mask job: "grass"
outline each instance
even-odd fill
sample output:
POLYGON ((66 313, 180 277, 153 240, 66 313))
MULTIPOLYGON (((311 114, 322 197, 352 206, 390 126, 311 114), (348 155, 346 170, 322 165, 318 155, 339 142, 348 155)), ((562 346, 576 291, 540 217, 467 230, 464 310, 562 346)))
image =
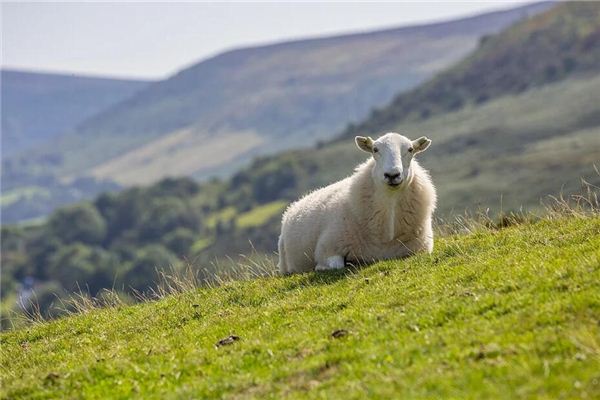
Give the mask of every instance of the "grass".
POLYGON ((212 244, 213 240, 212 238, 203 237, 195 241, 191 249, 192 253, 198 253, 200 252, 212 244))
POLYGON ((44 198, 48 198, 50 195, 49 191, 41 187, 37 186, 25 186, 20 188, 14 189, 4 193, 0 197, 0 206, 6 207, 15 203, 19 201, 32 199, 33 197, 38 196, 44 198))
POLYGON ((234 206, 229 206, 222 209, 217 212, 210 215, 206 218, 206 226, 213 228, 216 226, 219 221, 227 221, 235 217, 237 211, 234 206))
POLYGON ((571 216, 524 223, 501 229, 478 229, 469 234, 438 239, 433 255, 419 255, 406 260, 382 262, 357 270, 266 278, 225 283, 218 287, 190 290, 153 302, 102 309, 89 309, 86 313, 1 334, 2 398, 283 398, 599 398, 600 389, 600 217, 571 216), (234 334, 238 339, 217 347, 217 342, 234 334))
POLYGON ((254 208, 247 212, 240 214, 237 219, 237 226, 241 228, 246 228, 260 226, 267 222, 272 217, 281 213, 288 203, 285 201, 274 201, 254 208))

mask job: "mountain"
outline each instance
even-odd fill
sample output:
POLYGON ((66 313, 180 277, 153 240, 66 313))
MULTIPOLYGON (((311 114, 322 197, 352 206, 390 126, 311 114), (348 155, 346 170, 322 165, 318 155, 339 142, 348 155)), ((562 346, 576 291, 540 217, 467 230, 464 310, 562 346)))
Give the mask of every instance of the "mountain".
POLYGON ((61 163, 63 153, 53 153, 36 162, 30 155, 30 150, 39 148, 49 151, 55 150, 57 136, 76 129, 83 121, 125 99, 147 86, 151 82, 135 80, 129 80, 7 70, 2 70, 0 75, 2 140, 1 152, 2 164, 2 195, 0 199, 3 224, 38 218, 47 214, 59 206, 92 197, 105 190, 114 190, 120 187, 116 183, 91 177, 82 177, 66 182, 51 172, 52 168, 61 163))
POLYGON ((129 97, 149 84, 145 81, 102 78, 60 74, 40 73, 2 69, 0 73, 2 108, 1 118, 2 130, 2 152, 3 158, 31 148, 44 144, 58 135, 73 130, 76 126, 92 116, 129 97))
POLYGON ((317 39, 295 41, 229 51, 185 69, 169 79, 154 84, 118 105, 87 120, 74 132, 63 136, 54 148, 38 150, 37 158, 40 163, 53 155, 62 162, 55 170, 63 177, 88 175, 125 184, 150 183, 164 176, 191 175, 202 177, 231 173, 257 155, 274 153, 283 149, 309 145, 334 137, 347 123, 360 121, 375 107, 387 104, 397 92, 411 88, 462 58, 475 47, 482 36, 496 33, 515 21, 547 9, 551 3, 542 3, 448 22, 317 39))
POLYGON ((402 121, 414 119, 425 119, 431 115, 456 110, 470 105, 475 106, 504 95, 518 94, 533 88, 574 76, 597 73, 600 69, 600 6, 593 2, 566 2, 543 14, 520 23, 502 34, 486 36, 477 50, 461 62, 440 74, 434 79, 409 92, 400 94, 388 105, 373 112, 371 116, 362 123, 348 129, 346 136, 365 131, 374 132, 386 130, 402 121))

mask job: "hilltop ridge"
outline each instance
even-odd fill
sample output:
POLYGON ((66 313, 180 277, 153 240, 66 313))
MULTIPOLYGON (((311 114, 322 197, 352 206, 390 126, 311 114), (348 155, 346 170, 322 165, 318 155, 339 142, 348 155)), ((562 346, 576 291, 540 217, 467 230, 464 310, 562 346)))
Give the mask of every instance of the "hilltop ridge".
POLYGON ((356 122, 364 118, 373 107, 384 105, 398 92, 411 88, 461 58, 473 49, 482 35, 498 32, 513 22, 549 8, 552 3, 540 3, 447 22, 421 26, 295 41, 229 51, 186 68, 168 79, 155 83, 112 109, 87 120, 74 134, 64 136, 54 150, 64 155, 63 162, 57 169, 61 176, 90 175, 128 185, 154 182, 164 176, 192 175, 198 177, 230 174, 258 155, 275 153, 284 149, 307 146, 334 137, 349 122, 356 122), (211 143, 210 150, 204 145, 209 139, 211 143))

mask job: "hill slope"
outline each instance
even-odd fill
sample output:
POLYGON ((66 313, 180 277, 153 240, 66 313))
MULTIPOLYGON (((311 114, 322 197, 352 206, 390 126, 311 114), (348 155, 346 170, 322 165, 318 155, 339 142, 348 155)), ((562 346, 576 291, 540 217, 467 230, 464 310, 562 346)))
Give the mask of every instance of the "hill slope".
MULTIPOLYGON (((433 139, 433 145, 419 157, 421 164, 430 170, 439 195, 438 216, 446 216, 452 210, 460 212, 467 208, 474 209, 480 204, 498 209, 502 198, 505 209, 517 209, 522 206, 533 210, 540 205, 540 199, 549 194, 556 194, 562 189, 568 193, 578 190, 580 178, 585 178, 598 185, 600 178, 592 166, 600 164, 600 119, 600 75, 583 79, 570 79, 540 88, 533 89, 518 95, 502 97, 477 106, 469 107, 453 112, 436 115, 424 120, 414 120, 394 125, 390 129, 414 138, 424 134, 433 139)), ((231 190, 244 190, 236 186, 237 182, 253 182, 274 180, 281 174, 280 170, 294 165, 293 179, 272 192, 269 201, 279 197, 292 199, 311 189, 327 184, 350 174, 355 165, 365 160, 365 154, 357 149, 352 138, 348 137, 316 149, 295 151, 256 162, 246 171, 242 171, 234 176, 231 190)))
MULTIPOLYGON (((360 124, 350 127, 339 139, 312 149, 294 151, 259 160, 233 177, 229 190, 250 192, 258 199, 273 201, 280 199, 293 200, 305 192, 347 176, 366 156, 355 148, 352 136, 356 134, 377 136, 387 131, 396 131, 411 137, 426 135, 434 139, 431 148, 420 157, 424 166, 431 171, 439 194, 438 215, 444 217, 451 211, 461 212, 466 208, 491 207, 493 211, 539 207, 541 198, 562 191, 569 193, 579 190, 580 178, 600 186, 600 178, 593 168, 600 164, 600 61, 600 46, 587 47, 600 38, 600 3, 563 3, 546 12, 516 24, 495 36, 485 40, 477 50, 456 66, 409 92, 400 95, 388 106, 376 112, 360 124), (548 79, 547 73, 559 60, 572 59, 575 64, 548 79), (461 97, 455 107, 446 107, 455 96, 461 97), (485 102, 477 97, 486 92, 485 102), (545 51, 537 47, 547 44, 545 51)), ((232 246, 231 238, 226 236, 218 246, 221 253, 232 246)), ((242 247, 247 238, 240 235, 239 242, 242 247)), ((258 230, 262 232, 277 232, 275 228, 258 230)), ((245 197, 240 196, 238 202, 246 206, 245 197)), ((278 218, 274 217, 270 225, 278 225, 278 218)), ((266 242, 274 243, 276 238, 270 237, 266 242)), ((261 242, 258 238, 253 238, 254 245, 261 242)))
POLYGON ((82 396, 86 398, 280 398, 287 395, 296 398, 373 397, 396 398, 590 398, 599 397, 600 343, 600 218, 572 217, 524 224, 499 230, 479 230, 469 236, 456 236, 438 240, 434 254, 381 263, 353 272, 309 274, 229 283, 217 288, 193 291, 136 306, 105 309, 1 334, 2 396, 10 398, 62 398, 82 396), (217 347, 217 341, 234 334, 240 339, 217 347))
POLYGON ((68 175, 90 174, 98 178, 112 179, 123 184, 150 183, 164 176, 193 174, 198 177, 232 172, 258 154, 274 153, 282 149, 309 145, 337 134, 348 122, 362 120, 373 107, 385 104, 398 92, 411 88, 462 57, 474 48, 482 35, 497 32, 517 20, 550 7, 549 2, 454 21, 368 33, 298 41, 230 51, 192 66, 164 81, 157 83, 110 111, 91 118, 74 134, 65 136, 54 151, 64 156, 59 172, 68 175))
POLYGON ((126 99, 149 84, 147 81, 100 78, 49 73, 37 73, 13 70, 1 70, 0 74, 2 107, 2 152, 3 158, 14 155, 19 152, 41 144, 58 135, 74 129, 78 124, 111 106, 126 99))
POLYGON ((424 119, 433 114, 454 111, 468 105, 479 104, 501 96, 521 93, 529 89, 577 75, 600 72, 600 4, 593 2, 565 2, 539 15, 516 24, 500 34, 486 37, 477 50, 464 60, 428 82, 411 91, 399 94, 390 104, 376 111, 362 123, 347 130, 347 137, 359 132, 375 132, 384 131, 403 121, 414 119, 424 119))
MULTIPOLYGON (((47 289, 59 287, 68 292, 85 282, 93 293, 105 287, 128 287, 135 283, 139 289, 153 284, 156 266, 166 259, 207 263, 217 258, 249 254, 254 250, 264 254, 271 254, 275 249, 282 209, 305 192, 348 175, 367 156, 356 148, 351 137, 304 151, 296 151, 258 160, 248 169, 235 174, 231 180, 198 184, 185 180, 168 180, 148 187, 126 190, 117 195, 106 194, 87 204, 56 212, 47 224, 28 229, 14 228, 3 230, 3 300, 18 292, 19 283, 28 275, 47 289), (81 244, 78 233, 94 230, 96 239, 81 244), (78 270, 77 274, 62 271, 78 270)), ((423 120, 411 119, 400 121, 393 129, 414 137, 425 133, 433 138, 434 144, 420 157, 423 165, 431 171, 440 196, 436 216, 443 218, 481 206, 492 214, 522 208, 537 212, 541 200, 551 194, 580 192, 580 178, 585 178, 593 185, 600 186, 600 176, 594 171, 593 164, 599 165, 600 143, 600 74, 587 71, 516 94, 507 94, 451 112, 434 114, 423 120)), ((536 23, 534 18, 524 24, 536 23)))
POLYGON ((52 173, 52 169, 61 164, 63 156, 59 153, 43 157, 42 162, 34 160, 29 152, 36 147, 50 151, 56 148, 56 137, 74 129, 81 123, 92 116, 122 101, 148 85, 149 81, 115 79, 48 73, 37 73, 13 70, 0 70, 2 143, 1 152, 2 195, 0 201, 3 224, 37 218, 46 215, 59 206, 91 197, 101 192, 118 188, 114 182, 102 182, 88 178, 77 179, 68 183, 61 181, 52 173))

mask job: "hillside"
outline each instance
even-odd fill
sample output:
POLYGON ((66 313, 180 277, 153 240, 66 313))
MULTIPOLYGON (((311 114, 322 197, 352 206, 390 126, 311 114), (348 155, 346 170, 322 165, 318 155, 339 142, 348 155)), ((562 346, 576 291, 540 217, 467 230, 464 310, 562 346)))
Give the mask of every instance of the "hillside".
POLYGON ((90 117, 122 101, 149 85, 148 81, 114 79, 47 73, 37 73, 13 70, 0 70, 2 143, 1 150, 2 195, 0 200, 3 224, 11 223, 45 216, 59 206, 95 196, 101 192, 118 188, 114 182, 85 178, 76 179, 68 183, 58 179, 50 170, 62 162, 62 155, 56 154, 45 157, 41 163, 32 159, 29 153, 33 148, 54 149, 56 136, 75 130, 77 126, 90 117))
MULTIPOLYGON (((400 95, 388 106, 376 112, 360 124, 352 126, 337 139, 312 149, 293 151, 258 160, 232 178, 230 189, 252 194, 259 201, 293 200, 305 192, 347 176, 366 157, 354 147, 353 134, 377 136, 387 131, 396 131, 412 137, 427 135, 433 139, 433 145, 421 158, 422 164, 431 171, 439 196, 438 216, 444 218, 452 211, 460 213, 466 209, 489 208, 493 214, 502 210, 539 209, 541 199, 552 194, 577 192, 582 178, 595 185, 600 185, 600 178, 593 167, 600 165, 600 64, 600 46, 587 47, 597 39, 600 31, 600 5, 596 3, 563 3, 544 13, 516 24, 495 36, 484 40, 479 48, 456 66, 409 92, 400 95), (578 66, 562 71, 553 79, 544 81, 544 71, 558 59, 573 58, 578 66), (441 106, 433 112, 431 106, 445 104, 447 96, 430 88, 443 88, 448 92, 461 95, 463 99, 457 107, 446 109, 441 106), (477 101, 478 89, 490 91, 485 101, 477 101), (531 83, 515 91, 512 82, 522 82, 523 77, 531 83), (542 42, 550 45, 546 52, 534 49, 542 42), (403 105, 412 104, 413 100, 416 108, 406 113, 403 105), (522 59, 524 64, 517 69, 514 63, 522 59), (498 78, 487 84, 487 75, 498 78)), ((234 243, 229 235, 215 245, 217 253, 222 254, 232 247, 249 251, 246 231, 234 243)), ((279 216, 274 216, 269 229, 261 229, 269 239, 252 238, 252 243, 273 243, 279 216)), ((243 196, 237 200, 245 205, 243 196)))
POLYGON ((49 73, 38 73, 2 69, 0 73, 2 108, 1 118, 2 130, 2 155, 4 160, 20 152, 45 143, 58 135, 74 129, 78 124, 111 106, 126 99, 149 84, 147 81, 100 78, 49 73))
MULTIPOLYGON (((122 184, 151 183, 164 176, 187 175, 202 177, 231 173, 257 155, 274 153, 283 149, 305 146, 334 137, 347 123, 359 121, 374 107, 385 105, 398 92, 411 88, 446 67, 454 63, 475 48, 481 36, 498 32, 515 21, 548 8, 552 4, 544 3, 442 23, 317 39, 296 41, 230 51, 186 68, 171 78, 157 83, 110 110, 90 118, 73 134, 65 136, 49 154, 61 156, 61 165, 51 167, 62 176, 92 175, 97 178, 114 180, 122 184)), ((48 157, 47 148, 36 152, 39 162, 48 157)))
POLYGON ((386 131, 403 121, 425 119, 431 115, 458 110, 466 106, 480 104, 501 96, 521 93, 530 89, 578 75, 594 74, 600 72, 600 4, 593 2, 564 2, 546 12, 516 24, 500 34, 484 37, 478 49, 461 62, 414 90, 399 94, 390 104, 373 112, 370 117, 361 123, 348 129, 345 136, 351 136, 357 133, 386 131))
MULTIPOLYGON (((567 193, 575 191, 580 187, 580 177, 599 185, 599 178, 592 165, 600 163, 600 119, 600 75, 584 79, 571 79, 513 96, 507 96, 476 106, 431 117, 426 120, 401 123, 390 129, 414 138, 425 134, 433 140, 432 146, 419 157, 421 164, 430 170, 438 191, 439 199, 438 216, 446 216, 452 211, 458 212, 484 205, 498 211, 503 204, 505 210, 516 210, 522 206, 532 210, 540 207, 540 200, 549 194, 557 194, 561 189, 567 193)), ((231 188, 241 190, 236 183, 276 180, 282 169, 290 169, 288 183, 272 190, 268 199, 287 198, 292 199, 309 190, 332 182, 350 174, 355 166, 367 157, 357 149, 351 137, 315 149, 289 152, 272 158, 257 161, 247 170, 234 175, 231 188)))
MULTIPOLYGON (((149 187, 127 189, 118 194, 103 194, 90 203, 59 210, 50 217, 48 223, 33 227, 5 227, 2 232, 2 300, 7 309, 16 307, 14 300, 28 277, 33 279, 43 301, 42 312, 52 314, 48 307, 56 292, 60 297, 84 285, 94 296, 100 289, 114 287, 128 293, 130 287, 142 290, 152 287, 156 279, 156 266, 174 264, 179 267, 189 262, 206 266, 211 271, 229 271, 231 264, 249 257, 263 262, 275 252, 281 214, 286 205, 308 191, 347 176, 366 156, 355 148, 352 138, 344 138, 307 150, 298 150, 256 160, 248 169, 238 172, 230 179, 199 184, 187 179, 167 179, 149 187)), ((413 137, 429 135, 434 143, 420 158, 421 164, 431 171, 439 196, 436 218, 444 220, 467 210, 487 210, 491 216, 522 209, 533 212, 543 211, 541 201, 548 202, 550 195, 578 193, 589 186, 580 180, 600 188, 600 176, 593 167, 600 167, 600 74, 588 71, 584 74, 575 73, 558 81, 530 88, 520 93, 500 96, 450 112, 434 114, 423 120, 411 119, 400 121, 393 129, 413 137)), ((512 28, 497 36, 497 40, 512 32, 512 28)), ((524 22, 530 24, 543 16, 524 22)))
POLYGON ((189 291, 131 307, 120 305, 29 327, 0 334, 2 398, 192 398, 482 398, 597 398, 600 394, 598 375, 600 368, 600 220, 597 216, 551 218, 501 229, 478 229, 468 236, 451 236, 437 241, 435 252, 400 261, 383 262, 358 270, 334 273, 312 273, 289 277, 272 277, 189 291), (235 338, 220 343, 232 334, 235 338))

